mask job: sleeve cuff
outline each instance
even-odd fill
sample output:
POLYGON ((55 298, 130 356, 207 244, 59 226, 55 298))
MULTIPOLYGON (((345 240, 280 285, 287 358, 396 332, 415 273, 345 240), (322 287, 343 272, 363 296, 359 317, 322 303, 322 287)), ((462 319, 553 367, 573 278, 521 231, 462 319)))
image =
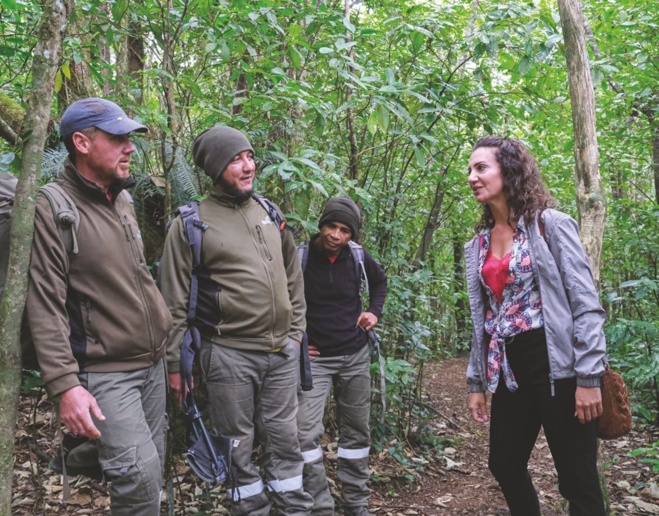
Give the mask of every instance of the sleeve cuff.
POLYGON ((577 386, 580 387, 590 388, 601 387, 602 383, 601 377, 590 377, 586 378, 582 377, 577 377, 577 386))

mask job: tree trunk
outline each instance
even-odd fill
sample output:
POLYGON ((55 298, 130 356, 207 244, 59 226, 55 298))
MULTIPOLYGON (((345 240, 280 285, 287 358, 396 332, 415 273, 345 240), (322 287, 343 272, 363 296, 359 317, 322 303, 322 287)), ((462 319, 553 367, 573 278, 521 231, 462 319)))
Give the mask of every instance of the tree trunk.
POLYGON ((416 257, 416 264, 419 268, 421 263, 426 261, 435 230, 437 229, 439 217, 443 203, 444 197, 444 186, 442 183, 441 178, 447 173, 445 168, 438 179, 433 205, 428 215, 428 219, 424 228, 421 240, 416 257))
POLYGON ((58 69, 63 35, 67 24, 67 6, 60 0, 47 0, 43 6, 43 15, 36 48, 33 55, 32 75, 32 89, 23 126, 25 138, 22 151, 23 159, 12 216, 9 265, 4 297, 0 306, 0 515, 11 515, 11 494, 14 446, 14 434, 21 383, 21 369, 20 328, 28 283, 28 278, 24 264, 29 263, 34 221, 35 200, 37 191, 53 96, 55 75, 58 69))
POLYGON ((135 102, 140 105, 144 102, 144 80, 143 75, 145 58, 146 56, 143 36, 140 31, 140 26, 135 22, 130 21, 129 24, 129 33, 127 39, 128 63, 128 72, 132 83, 131 88, 134 92, 135 102))
POLYGON ((659 129, 656 129, 653 141, 653 162, 654 174, 655 196, 655 202, 659 205, 659 129))
MULTIPOLYGON (((454 276, 454 291, 457 295, 465 290, 464 280, 465 276, 464 247, 464 238, 463 234, 455 225, 452 229, 453 258, 454 276)), ((464 296, 458 295, 456 301, 455 311, 456 329, 456 333, 459 338, 464 336, 466 331, 466 320, 467 308, 465 304, 464 296)))
POLYGON ((581 0, 559 0, 558 4, 564 39, 570 92, 574 133, 575 177, 581 237, 587 255, 591 263, 596 284, 599 285, 599 274, 606 206, 599 169, 594 96, 588 54, 586 46, 583 14, 581 0))
MULTIPOLYGON (((350 178, 359 183, 359 162, 357 140, 355 129, 354 111, 351 106, 346 109, 346 117, 349 145, 349 164, 350 178)), ((345 0, 344 7, 345 17, 348 21, 350 19, 351 5, 351 0, 345 0)), ((346 104, 349 104, 352 98, 352 87, 349 81, 346 85, 346 104)), ((351 60, 354 60, 354 47, 350 47, 349 54, 351 60)), ((349 42, 352 38, 350 31, 346 30, 346 42, 349 42)), ((352 66, 349 71, 354 74, 356 71, 352 66)))

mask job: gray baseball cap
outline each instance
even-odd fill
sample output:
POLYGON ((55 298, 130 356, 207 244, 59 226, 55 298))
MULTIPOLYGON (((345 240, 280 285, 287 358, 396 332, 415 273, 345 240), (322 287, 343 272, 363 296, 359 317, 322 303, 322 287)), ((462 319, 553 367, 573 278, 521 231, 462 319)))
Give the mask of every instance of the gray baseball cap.
POLYGON ((97 98, 84 98, 76 101, 67 108, 62 117, 60 125, 60 133, 62 138, 91 127, 95 127, 113 135, 124 135, 135 131, 140 132, 147 132, 148 128, 130 119, 118 105, 108 100, 97 98))

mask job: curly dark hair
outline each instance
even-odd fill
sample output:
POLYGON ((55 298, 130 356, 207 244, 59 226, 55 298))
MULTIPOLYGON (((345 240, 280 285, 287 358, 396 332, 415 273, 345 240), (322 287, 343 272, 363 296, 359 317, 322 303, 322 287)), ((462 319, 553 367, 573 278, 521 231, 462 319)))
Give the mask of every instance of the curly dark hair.
MULTIPOLYGON (((547 208, 554 208, 556 202, 543 182, 538 164, 521 142, 517 140, 492 136, 486 136, 478 141, 473 148, 472 152, 479 148, 496 148, 495 157, 500 166, 503 179, 503 191, 510 211, 509 222, 513 227, 522 215, 527 223, 531 221, 537 213, 547 208)), ((494 220, 490 207, 483 203, 483 212, 480 220, 476 226, 476 231, 494 226, 494 220)))

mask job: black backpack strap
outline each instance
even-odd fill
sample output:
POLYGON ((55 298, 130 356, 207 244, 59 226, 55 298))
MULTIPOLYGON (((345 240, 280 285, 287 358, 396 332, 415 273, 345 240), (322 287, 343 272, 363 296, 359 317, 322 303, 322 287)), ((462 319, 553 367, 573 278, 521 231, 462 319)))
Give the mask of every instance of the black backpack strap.
POLYGON ((279 229, 282 233, 286 229, 292 232, 295 237, 297 235, 297 231, 286 222, 285 218, 277 205, 262 195, 253 193, 252 198, 260 204, 273 222, 279 229))
MULTIPOLYGON (((300 352, 300 367, 301 387, 303 391, 308 391, 313 389, 313 381, 311 369, 311 364, 309 355, 308 340, 307 332, 305 332, 301 343, 300 352)), ((308 261, 309 251, 309 241, 304 241, 297 244, 298 255, 303 273, 304 273, 308 261)))
POLYGON ((309 241, 304 241, 297 244, 298 255, 299 261, 300 259, 301 268, 303 272, 306 270, 306 266, 308 261, 309 251, 309 241))
POLYGON ((351 239, 348 243, 352 256, 356 271, 356 275, 360 280, 360 297, 364 292, 369 293, 369 285, 364 263, 364 251, 362 246, 351 239))
POLYGON ((199 203, 196 201, 182 206, 177 209, 177 215, 181 217, 185 234, 191 249, 192 257, 192 266, 190 278, 190 288, 187 317, 188 327, 184 335, 180 350, 180 372, 183 389, 183 397, 185 412, 193 421, 201 417, 192 396, 192 370, 195 357, 200 348, 201 340, 199 330, 194 326, 198 297, 198 273, 201 263, 202 234, 209 227, 199 217, 199 203))
POLYGON ((195 201, 182 206, 177 209, 177 215, 181 217, 185 234, 191 249, 192 257, 192 267, 187 319, 189 326, 193 323, 196 317, 196 312, 198 297, 198 272, 201 265, 202 237, 203 233, 208 229, 208 225, 200 219, 199 210, 199 202, 195 201))
POLYGON ((313 389, 313 379, 311 369, 311 363, 309 353, 308 340, 308 336, 306 332, 304 332, 300 346, 300 383, 302 391, 308 391, 313 389))

